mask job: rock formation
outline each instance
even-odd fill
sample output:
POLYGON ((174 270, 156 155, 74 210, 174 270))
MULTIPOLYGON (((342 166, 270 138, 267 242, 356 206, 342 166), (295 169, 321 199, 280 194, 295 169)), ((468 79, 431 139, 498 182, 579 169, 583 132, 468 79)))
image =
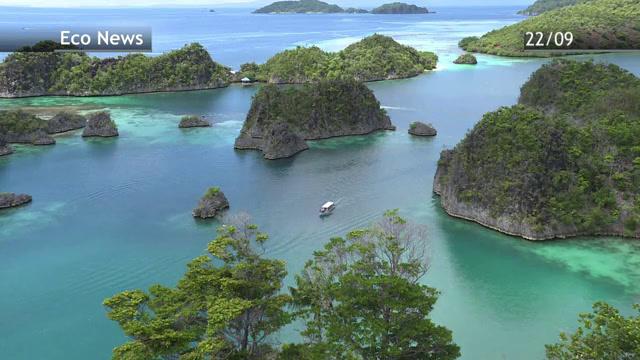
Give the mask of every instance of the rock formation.
POLYGON ((352 80, 333 80, 309 84, 299 87, 282 88, 272 85, 261 88, 255 96, 240 135, 236 140, 235 148, 262 150, 266 159, 277 159, 291 156, 308 148, 304 140, 314 140, 353 135, 364 135, 380 130, 395 130, 387 114, 380 106, 372 91, 363 84, 352 80))
POLYGON ((415 136, 435 136, 437 135, 437 131, 431 124, 427 124, 420 122, 415 122, 410 125, 408 132, 408 133, 415 136))
POLYGON ((229 208, 229 203, 225 195, 218 187, 213 187, 208 189, 204 196, 200 200, 197 207, 193 211, 193 216, 197 218, 203 218, 201 219, 212 218, 217 216, 224 210, 229 208))
POLYGON ((109 112, 104 111, 95 113, 89 115, 86 126, 83 132, 82 137, 113 137, 119 135, 117 127, 115 123, 111 118, 109 112))
POLYGON ((194 115, 189 115, 187 116, 183 116, 179 124, 179 128, 183 128, 204 127, 209 127, 212 125, 207 120, 201 117, 194 115))
POLYGON ((32 201, 32 197, 28 195, 24 194, 6 193, 0 193, 0 209, 10 208, 20 206, 28 203, 32 201))

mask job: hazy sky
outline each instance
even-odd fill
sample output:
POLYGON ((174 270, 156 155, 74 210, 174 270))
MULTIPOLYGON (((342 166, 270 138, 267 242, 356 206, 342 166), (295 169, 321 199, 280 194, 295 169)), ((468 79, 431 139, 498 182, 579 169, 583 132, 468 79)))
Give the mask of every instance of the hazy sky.
MULTIPOLYGON (((143 6, 187 6, 220 7, 224 6, 231 7, 255 7, 273 2, 268 0, 111 0, 107 1, 103 0, 0 0, 0 6, 28 6, 51 7, 70 7, 103 6, 116 7, 143 6)), ((454 6, 503 5, 521 5, 533 3, 534 0, 432 0, 426 1, 422 0, 402 0, 407 2, 423 6, 454 6)), ((343 6, 373 7, 384 3, 396 1, 397 0, 323 0, 343 6)))

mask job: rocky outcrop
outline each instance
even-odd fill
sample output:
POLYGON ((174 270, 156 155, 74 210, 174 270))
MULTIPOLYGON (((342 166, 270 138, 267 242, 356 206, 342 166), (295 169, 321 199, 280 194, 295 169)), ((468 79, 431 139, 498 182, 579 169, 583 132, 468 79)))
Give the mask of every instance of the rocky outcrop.
POLYGON ((633 139, 640 137, 640 130, 637 126, 640 109, 636 106, 640 93, 640 79, 618 66, 590 62, 554 61, 537 70, 522 88, 518 105, 503 108, 486 114, 454 149, 441 152, 432 190, 439 195, 443 209, 450 215, 473 221, 501 232, 531 240, 542 240, 580 236, 619 236, 640 238, 640 210, 635 203, 640 194, 640 185, 635 181, 638 162, 633 139))
POLYGON ((363 84, 352 80, 333 80, 315 83, 293 88, 281 88, 271 84, 261 88, 255 96, 240 135, 235 141, 235 148, 242 150, 249 149, 262 150, 266 159, 277 159, 291 156, 308 148, 305 140, 316 140, 342 136, 363 135, 382 130, 395 130, 387 114, 380 106, 372 91, 363 84))
POLYGON ((188 115, 190 116, 183 116, 179 124, 179 128, 184 128, 205 127, 210 127, 211 123, 205 119, 201 117, 193 115, 188 115))
POLYGON ((1 137, 0 138, 0 156, 8 155, 14 152, 11 146, 1 137))
POLYGON ((87 123, 82 135, 84 137, 114 137, 119 135, 117 127, 115 123, 111 118, 109 113, 104 111, 91 114, 88 118, 87 123))
POLYGON ((410 125, 410 126, 408 133, 415 136, 429 136, 429 137, 438 135, 437 134, 437 130, 430 124, 426 124, 421 122, 415 122, 410 125))
POLYGON ((28 195, 24 194, 6 193, 0 193, 0 209, 4 209, 9 208, 16 207, 32 202, 32 197, 28 195))
POLYGON ((10 98, 21 97, 58 95, 65 96, 106 96, 139 93, 211 89, 228 86, 231 76, 229 69, 213 61, 209 53, 199 44, 195 43, 159 56, 147 57, 141 54, 134 54, 122 57, 101 59, 76 52, 58 53, 48 52, 18 52, 8 55, 0 65, 0 97, 10 98))
POLYGON ((47 133, 47 122, 36 116, 21 110, 8 110, 6 111, 0 111, 0 133, 6 143, 17 143, 39 145, 48 145, 55 144, 55 140, 47 133))
POLYGON ((54 117, 47 121, 47 132, 50 134, 55 134, 83 128, 86 126, 87 121, 85 117, 81 115, 68 112, 60 112, 54 116, 54 117))
POLYGON ((197 207, 193 211, 192 213, 194 217, 203 219, 216 217, 221 214, 221 212, 229 208, 229 203, 225 195, 218 187, 213 187, 208 189, 204 196, 200 200, 197 207))
POLYGON ((475 65, 478 63, 477 59, 473 54, 467 53, 462 55, 461 55, 453 62, 456 64, 460 64, 475 65))

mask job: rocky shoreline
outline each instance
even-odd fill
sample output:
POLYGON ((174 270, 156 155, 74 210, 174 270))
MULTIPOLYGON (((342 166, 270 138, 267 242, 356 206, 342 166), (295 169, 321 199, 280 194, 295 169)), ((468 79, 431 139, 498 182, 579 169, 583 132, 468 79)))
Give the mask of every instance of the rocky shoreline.
POLYGON ((309 148, 306 140, 317 140, 343 136, 366 135, 378 130, 395 130, 387 114, 380 106, 372 91, 363 84, 352 80, 335 80, 309 84, 302 87, 282 89, 274 85, 266 86, 259 90, 254 99, 241 133, 236 140, 234 147, 239 150, 261 150, 265 158, 271 160, 290 157, 309 148))
POLYGON ((0 193, 0 209, 4 209, 16 207, 24 205, 32 201, 32 197, 26 194, 4 193, 0 193))
POLYGON ((109 112, 102 111, 89 115, 86 126, 82 134, 82 137, 114 137, 119 136, 118 130, 116 124, 111 118, 109 112))

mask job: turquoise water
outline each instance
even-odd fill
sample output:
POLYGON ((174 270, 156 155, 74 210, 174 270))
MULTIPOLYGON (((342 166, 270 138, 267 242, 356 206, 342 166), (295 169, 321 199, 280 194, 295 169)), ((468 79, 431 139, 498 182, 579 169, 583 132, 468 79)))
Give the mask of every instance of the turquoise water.
MULTIPOLYGON (((495 233, 482 227, 446 216, 430 190, 440 150, 454 146, 485 112, 517 102, 518 89, 543 60, 512 60, 480 55, 478 67, 443 65, 438 70, 413 79, 369 84, 399 130, 362 137, 340 138, 312 143, 311 149, 291 159, 272 162, 263 160, 258 152, 237 152, 232 149, 256 88, 234 86, 216 90, 100 98, 41 98, 0 101, 0 107, 70 107, 82 110, 109 109, 122 134, 118 139, 84 140, 74 133, 58 137, 54 147, 17 146, 16 154, 0 159, 0 191, 27 192, 35 197, 30 206, 0 213, 0 356, 9 359, 107 359, 112 348, 126 340, 115 324, 106 319, 101 300, 121 290, 176 282, 190 259, 202 253, 208 241, 215 237, 216 221, 195 221, 189 213, 205 189, 215 184, 222 187, 235 211, 248 211, 271 237, 267 255, 286 260, 290 275, 288 281, 329 238, 374 221, 385 209, 400 208, 403 215, 430 227, 432 267, 424 281, 443 292, 433 314, 436 321, 452 329, 465 359, 540 359, 546 344, 555 340, 559 331, 573 329, 578 311, 587 311, 595 300, 606 300, 629 313, 632 302, 640 302, 640 242, 609 238, 533 243, 495 233), (182 130, 176 128, 181 114, 205 114, 215 119, 213 128, 182 130), (410 121, 431 121, 440 132, 435 139, 410 138, 406 132, 410 121), (339 203, 333 216, 323 219, 317 218, 317 207, 329 198, 339 203)), ((474 19, 469 9, 459 9, 440 24, 369 18, 342 37, 297 31, 294 37, 272 35, 252 38, 257 47, 267 46, 272 53, 308 38, 329 49, 344 46, 357 34, 373 33, 380 28, 421 48, 436 47, 443 58, 453 58, 457 52, 449 34, 456 21, 471 33, 488 30, 510 19, 474 19)), ((614 62, 640 75, 640 55, 599 55, 596 60, 614 62)), ((293 30, 300 18, 281 16, 277 28, 293 30)), ((229 57, 230 63, 248 60, 245 54, 229 57)), ((320 27, 318 18, 312 16, 309 28, 320 27)), ((279 339, 287 342, 290 332, 284 332, 279 339)), ((231 41, 224 49, 231 55, 231 41)))

